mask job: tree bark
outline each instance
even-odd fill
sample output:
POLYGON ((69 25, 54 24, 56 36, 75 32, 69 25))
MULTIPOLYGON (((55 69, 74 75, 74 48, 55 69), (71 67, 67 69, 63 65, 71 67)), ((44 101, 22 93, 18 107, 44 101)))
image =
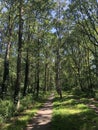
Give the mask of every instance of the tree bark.
POLYGON ((38 40, 37 53, 37 59, 36 72, 36 93, 37 91, 36 95, 38 98, 39 94, 39 87, 40 89, 39 82, 39 73, 40 75, 39 70, 40 72, 39 67, 39 63, 40 51, 40 43, 38 38, 38 40))
POLYGON ((11 45, 11 41, 12 31, 11 18, 10 14, 11 15, 9 11, 9 18, 8 32, 8 38, 9 36, 8 40, 9 39, 6 50, 4 61, 4 71, 3 76, 2 89, 1 96, 2 94, 2 98, 3 100, 5 93, 6 95, 8 83, 9 77, 9 57, 11 45))
POLYGON ((19 10, 19 27, 18 40, 18 51, 17 64, 17 75, 15 88, 14 97, 14 101, 16 104, 19 99, 20 86, 21 82, 21 64, 22 50, 22 34, 23 26, 22 13, 22 1, 20 1, 19 10))
POLYGON ((62 94, 60 84, 60 59, 59 52, 59 48, 57 46, 56 59, 56 65, 55 63, 56 71, 56 88, 57 92, 62 100, 62 94))
POLYGON ((28 50, 27 48, 27 51, 26 61, 25 72, 25 79, 24 83, 23 96, 26 96, 27 87, 28 87, 29 74, 29 61, 28 52, 29 54, 28 50))
POLYGON ((39 62, 38 60, 36 71, 37 71, 36 74, 36 93, 37 91, 36 95, 38 98, 39 94, 39 62))

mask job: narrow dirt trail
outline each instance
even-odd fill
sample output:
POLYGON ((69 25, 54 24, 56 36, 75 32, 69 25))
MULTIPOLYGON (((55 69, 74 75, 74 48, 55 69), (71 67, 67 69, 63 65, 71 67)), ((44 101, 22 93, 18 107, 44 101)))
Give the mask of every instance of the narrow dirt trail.
POLYGON ((98 104, 98 100, 97 102, 94 98, 91 98, 90 101, 91 102, 87 104, 88 107, 92 109, 96 112, 97 115, 98 113, 98 106, 95 105, 98 104))
POLYGON ((33 118, 27 126, 25 130, 51 130, 51 125, 52 111, 52 105, 53 107, 52 101, 54 96, 52 95, 54 94, 52 94, 42 108, 39 110, 38 111, 34 118, 33 118))

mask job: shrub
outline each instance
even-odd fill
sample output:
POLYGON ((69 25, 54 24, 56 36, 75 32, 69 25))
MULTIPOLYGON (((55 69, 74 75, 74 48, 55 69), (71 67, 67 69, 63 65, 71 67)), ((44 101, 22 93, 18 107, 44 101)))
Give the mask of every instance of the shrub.
POLYGON ((22 110, 23 108, 26 109, 33 103, 33 100, 32 95, 28 95, 26 96, 22 99, 21 99, 20 103, 21 107, 22 110))
POLYGON ((7 120, 14 116, 16 116, 20 113, 18 112, 21 112, 30 107, 30 106, 33 102, 34 101, 31 95, 28 95, 26 96, 20 100, 20 106, 18 111, 17 112, 17 108, 15 104, 10 100, 0 100, 0 124, 1 124, 7 120))
POLYGON ((73 91, 74 96, 75 95, 79 96, 84 93, 79 89, 81 88, 76 87, 78 88, 73 88, 72 93, 73 91))
POLYGON ((13 102, 11 100, 7 100, 3 101, 5 100, 0 100, 0 122, 5 121, 7 119, 8 119, 14 115, 15 109, 13 102))

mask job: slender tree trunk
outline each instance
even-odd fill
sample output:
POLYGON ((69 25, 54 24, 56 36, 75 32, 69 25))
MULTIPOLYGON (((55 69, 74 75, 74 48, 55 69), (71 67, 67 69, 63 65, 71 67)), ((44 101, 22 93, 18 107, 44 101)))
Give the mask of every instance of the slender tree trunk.
POLYGON ((10 47, 11 43, 9 42, 7 46, 7 48, 4 62, 4 70, 3 77, 2 90, 2 98, 3 100, 5 93, 6 95, 8 83, 9 77, 9 55, 10 47))
POLYGON ((90 59, 89 50, 87 50, 88 52, 87 51, 88 55, 87 57, 88 63, 88 83, 89 81, 88 91, 89 91, 91 96, 94 97, 95 96, 95 92, 93 90, 93 85, 91 77, 92 76, 90 68, 90 61, 89 57, 90 59))
POLYGON ((36 73, 36 66, 35 68, 34 72, 35 70, 34 75, 34 82, 33 93, 35 96, 36 88, 37 88, 36 81, 36 76, 37 78, 36 73))
POLYGON ((62 100, 62 95, 60 83, 60 62, 59 49, 57 47, 56 60, 56 65, 55 63, 56 71, 56 88, 57 92, 62 100))
MULTIPOLYGON (((27 91, 28 84, 29 76, 29 50, 30 36, 30 32, 28 32, 28 36, 27 40, 28 42, 26 55, 26 59, 25 72, 25 78, 24 85, 23 96, 25 96, 27 91)), ((28 29, 29 31, 30 29, 30 24, 28 20, 28 26, 29 24, 28 29)))
MULTIPOLYGON (((61 26, 58 22, 56 27, 57 33, 57 42, 56 55, 56 62, 55 66, 56 70, 56 75, 55 79, 56 77, 55 81, 57 93, 58 93, 61 99, 62 99, 62 94, 60 80, 60 51, 59 53, 62 42, 61 44, 61 37, 62 31, 61 33, 62 29, 61 31, 61 26)), ((57 1, 58 6, 57 15, 57 20, 59 21, 61 17, 61 4, 60 0, 57 1)))
POLYGON ((29 61, 28 52, 29 54, 28 49, 27 50, 26 62, 25 71, 25 79, 24 83, 23 96, 27 95, 26 94, 27 89, 28 85, 29 75, 29 61))
POLYGON ((17 64, 17 76, 15 88, 14 97, 14 101, 16 104, 19 99, 20 86, 21 82, 21 60, 22 54, 21 56, 22 50, 22 34, 23 26, 22 13, 22 1, 20 1, 19 10, 19 27, 18 40, 18 51, 17 64))
POLYGON ((36 92, 38 98, 39 94, 39 62, 38 60, 37 65, 36 72, 37 70, 36 75, 36 90, 37 94, 36 92))
POLYGON ((50 69, 48 65, 47 72, 47 91, 51 90, 50 89, 49 83, 50 77, 50 69))
POLYGON ((46 92, 47 90, 47 63, 45 63, 45 76, 44 87, 43 91, 46 92))
POLYGON ((11 19, 10 12, 9 14, 9 19, 8 32, 9 41, 7 45, 5 56, 4 63, 4 68, 3 79, 2 88, 2 92, 1 96, 2 94, 2 98, 3 100, 5 93, 6 95, 8 83, 9 77, 9 55, 11 46, 11 42, 12 30, 11 19))
POLYGON ((78 75, 78 80, 81 91, 85 91, 82 84, 80 71, 80 66, 77 67, 78 75))
POLYGON ((98 55, 97 48, 94 44, 95 52, 95 56, 94 54, 95 60, 96 71, 96 75, 98 78, 98 55))
POLYGON ((51 92, 52 88, 52 81, 53 83, 52 79, 52 75, 51 77, 52 73, 51 75, 51 69, 50 71, 49 82, 49 89, 51 92))
POLYGON ((39 87, 40 89, 39 82, 39 73, 40 75, 39 70, 40 72, 39 67, 39 63, 40 51, 40 43, 38 38, 38 40, 37 53, 37 59, 36 72, 36 89, 37 93, 36 93, 38 98, 39 94, 39 87))

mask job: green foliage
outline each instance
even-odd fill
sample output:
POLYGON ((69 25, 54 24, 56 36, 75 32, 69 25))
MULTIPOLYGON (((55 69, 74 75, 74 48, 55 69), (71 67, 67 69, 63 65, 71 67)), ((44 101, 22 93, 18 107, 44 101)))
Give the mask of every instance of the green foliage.
POLYGON ((49 95, 49 93, 45 94, 47 95, 40 96, 40 98, 36 100, 33 100, 31 95, 29 95, 25 97, 20 101, 22 105, 22 109, 20 106, 20 110, 16 113, 18 114, 14 116, 11 120, 4 124, 3 125, 0 130, 19 130, 24 129, 27 124, 32 118, 36 113, 37 111, 43 104, 46 100, 49 95), (27 107, 28 109, 25 108, 27 107))
POLYGON ((89 99, 85 99, 85 100, 82 98, 77 97, 79 98, 78 99, 73 95, 69 93, 64 93, 63 100, 59 100, 59 99, 57 96, 54 100, 54 106, 52 122, 53 130, 97 130, 98 128, 98 117, 96 113, 95 114, 94 110, 90 109, 86 104, 90 102, 89 99))
POLYGON ((4 122, 8 119, 15 115, 19 115, 20 112, 22 112, 30 107, 34 101, 35 100, 33 100, 31 95, 27 95, 27 96, 21 99, 20 102, 20 106, 18 111, 17 111, 15 106, 11 100, 0 100, 0 123, 4 122))
POLYGON ((79 89, 81 88, 76 87, 78 88, 73 88, 72 91, 73 94, 78 96, 83 95, 83 92, 79 89))
POLYGON ((21 100, 21 104, 25 107, 26 106, 28 106, 34 102, 33 96, 32 95, 28 95, 26 96, 21 100))
POLYGON ((95 97, 96 100, 98 100, 98 90, 96 90, 95 97))
POLYGON ((32 104, 34 103, 34 99, 33 99, 32 95, 28 95, 26 96, 20 100, 20 107, 18 111, 20 112, 24 110, 29 108, 31 105, 32 104))
POLYGON ((13 116, 15 111, 15 107, 12 101, 10 100, 4 100, 6 101, 0 100, 0 122, 3 123, 1 122, 5 121, 13 116))
MULTIPOLYGON (((98 44, 98 17, 96 14, 97 6, 97 2, 90 0, 85 1, 77 0, 71 0, 69 4, 63 0, 56 0, 58 1, 49 0, 25 1, 7 0, 1 0, 0 5, 0 54, 0 94, 3 95, 4 93, 4 101, 0 100, 0 121, 1 123, 11 117, 15 114, 18 115, 22 112, 30 107, 33 102, 34 105, 35 101, 40 102, 46 101, 43 98, 43 93, 40 94, 41 91, 45 89, 50 90, 55 86, 55 88, 58 86, 62 87, 62 90, 70 90, 74 96, 67 97, 62 100, 61 104, 65 103, 69 108, 78 103, 76 98, 81 97, 83 98, 79 101, 85 102, 89 101, 82 97, 95 97, 98 100, 98 94, 93 91, 94 89, 96 92, 98 81, 98 44), (13 95, 15 98, 15 90, 17 90, 16 93, 20 93, 20 95, 24 95, 21 93, 25 90, 25 94, 28 94, 24 98, 20 99, 20 107, 18 111, 15 108, 11 100, 13 100, 13 95), (20 13, 21 18, 19 21, 19 3, 22 4, 20 13), (39 96, 37 100, 35 95, 38 91, 39 96), (19 54, 20 59, 19 62, 16 62, 19 54), (57 78, 58 85, 54 85, 57 78), (34 94, 34 98, 27 93, 34 94), (2 83, 4 83, 5 88, 2 88, 2 83), (20 80, 16 82, 16 77, 20 80), (11 42, 11 46, 7 45, 11 42), (19 53, 21 50, 21 56, 19 53), (4 78, 7 81, 3 81, 4 78), (75 99, 69 99, 74 97, 75 99), (19 32, 21 34, 19 37, 19 32), (22 67, 17 67, 19 65, 22 67), (81 91, 82 89, 85 93, 81 91), (18 70, 19 68, 19 74, 18 70)), ((82 111, 79 108, 83 108, 84 111, 80 112, 81 116, 86 108, 83 107, 76 105, 76 110, 82 111)), ((63 120, 67 122, 66 118, 61 119, 61 115, 56 118, 63 120)), ((68 112, 66 106, 61 105, 65 108, 65 112, 68 112)), ((69 123, 69 116, 65 115, 68 119, 69 123)), ((76 112, 72 118, 72 121, 75 116, 76 112)), ((59 109, 60 102, 57 109, 59 109)), ((63 109, 62 107, 61 113, 62 114, 63 109)), ((77 114, 76 121, 78 117, 77 114)), ((76 129, 75 127, 72 129, 76 129)))

